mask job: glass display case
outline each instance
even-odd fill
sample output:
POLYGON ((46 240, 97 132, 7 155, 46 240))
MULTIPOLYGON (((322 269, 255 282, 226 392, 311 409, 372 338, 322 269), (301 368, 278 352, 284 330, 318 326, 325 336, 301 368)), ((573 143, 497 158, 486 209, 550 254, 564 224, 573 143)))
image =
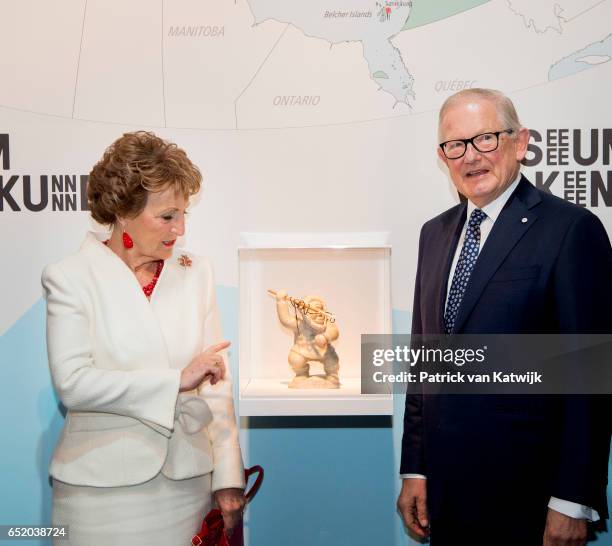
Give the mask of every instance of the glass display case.
POLYGON ((361 395, 360 335, 391 333, 390 247, 385 233, 364 233, 359 234, 242 234, 244 245, 239 249, 240 287, 239 415, 392 415, 392 394, 361 395), (296 384, 296 376, 304 372, 300 365, 305 361, 310 377, 331 378, 336 361, 339 384, 325 388, 315 380, 296 384), (282 291, 289 296, 280 304, 286 307, 289 319, 284 325, 281 321, 274 292, 282 291), (317 331, 307 328, 313 318, 321 325, 317 331), (322 332, 327 339, 316 336, 322 332))

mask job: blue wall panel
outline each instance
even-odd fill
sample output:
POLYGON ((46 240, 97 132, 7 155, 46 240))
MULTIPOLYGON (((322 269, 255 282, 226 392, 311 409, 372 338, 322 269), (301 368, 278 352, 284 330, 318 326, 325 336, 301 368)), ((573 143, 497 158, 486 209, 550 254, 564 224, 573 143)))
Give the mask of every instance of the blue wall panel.
MULTIPOLYGON (((245 442, 245 458, 248 464, 261 464, 266 470, 265 485, 249 509, 247 531, 252 546, 308 546, 332 544, 358 546, 378 546, 414 544, 405 534, 395 510, 399 482, 397 475, 404 398, 396 395, 394 417, 249 418, 241 420, 241 435, 245 442)), ((47 472, 48 464, 63 421, 60 406, 51 386, 47 365, 44 332, 44 303, 41 299, 0 338, 0 417, 5 436, 0 476, 0 524, 49 524, 51 492, 47 472)), ((219 287, 217 291, 225 336, 234 343, 231 354, 232 366, 236 368, 238 290, 232 287, 219 287)), ((393 317, 394 331, 401 333, 409 330, 410 313, 396 312, 393 317)), ((612 545, 612 534, 601 534, 595 545, 604 546, 612 545)), ((35 541, 20 541, 25 546, 35 541)))

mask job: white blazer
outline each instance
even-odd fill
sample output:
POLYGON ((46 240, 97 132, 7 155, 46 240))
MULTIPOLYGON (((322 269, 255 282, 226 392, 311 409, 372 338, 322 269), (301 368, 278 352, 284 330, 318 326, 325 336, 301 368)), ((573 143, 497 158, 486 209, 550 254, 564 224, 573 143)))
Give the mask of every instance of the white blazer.
POLYGON ((50 369, 55 389, 69 412, 50 466, 50 475, 68 484, 103 487, 133 485, 147 481, 161 472, 171 479, 182 479, 212 473, 212 490, 244 486, 243 466, 234 414, 230 376, 213 386, 207 383, 197 392, 178 394, 181 370, 203 349, 222 340, 211 266, 208 260, 190 255, 188 261, 177 255, 166 261, 150 301, 146 298, 135 276, 121 259, 90 232, 78 253, 46 268, 42 276, 47 302, 47 343, 50 369))

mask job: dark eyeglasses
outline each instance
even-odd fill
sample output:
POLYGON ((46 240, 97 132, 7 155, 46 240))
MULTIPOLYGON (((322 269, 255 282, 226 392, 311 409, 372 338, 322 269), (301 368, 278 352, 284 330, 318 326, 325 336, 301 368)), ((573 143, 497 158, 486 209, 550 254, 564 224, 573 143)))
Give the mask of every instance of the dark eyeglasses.
POLYGON ((515 132, 512 128, 500 131, 483 133, 468 139, 457 139, 444 142, 439 145, 447 159, 460 159, 466 152, 468 143, 472 144, 475 150, 482 153, 486 153, 491 152, 497 149, 499 144, 499 136, 503 133, 511 134, 515 132))

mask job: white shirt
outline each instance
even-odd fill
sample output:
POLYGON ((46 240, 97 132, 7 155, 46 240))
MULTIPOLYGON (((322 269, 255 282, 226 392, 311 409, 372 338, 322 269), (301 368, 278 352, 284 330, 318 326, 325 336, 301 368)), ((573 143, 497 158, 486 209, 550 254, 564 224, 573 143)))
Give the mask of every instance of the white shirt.
MULTIPOLYGON (((510 186, 499 196, 493 201, 480 209, 486 214, 486 218, 481 221, 480 228, 480 235, 479 254, 482 249, 491 231, 494 224, 506 203, 518 185, 520 178, 520 171, 516 178, 510 186)), ((453 277, 465 238, 469 219, 473 211, 478 208, 475 204, 468 200, 467 205, 467 216, 456 248, 447 283, 447 291, 446 298, 448 299, 453 277)))
MULTIPOLYGON (((506 203, 518 185, 521 175, 519 170, 515 179, 512 183, 503 193, 490 203, 480 208, 486 214, 486 218, 482 222, 480 226, 480 241, 479 252, 483 247, 492 229, 494 224, 506 203)), ((585 506, 569 501, 551 497, 547 507, 568 516, 577 519, 587 519, 591 521, 598 521, 600 517, 597 511, 589 507, 585 506)), ((449 273, 446 298, 447 302, 453 277, 465 238, 469 219, 471 214, 478 207, 468 199, 467 206, 467 216, 455 252, 449 273)), ((426 479, 426 476, 419 474, 402 474, 400 478, 415 478, 426 479)))

